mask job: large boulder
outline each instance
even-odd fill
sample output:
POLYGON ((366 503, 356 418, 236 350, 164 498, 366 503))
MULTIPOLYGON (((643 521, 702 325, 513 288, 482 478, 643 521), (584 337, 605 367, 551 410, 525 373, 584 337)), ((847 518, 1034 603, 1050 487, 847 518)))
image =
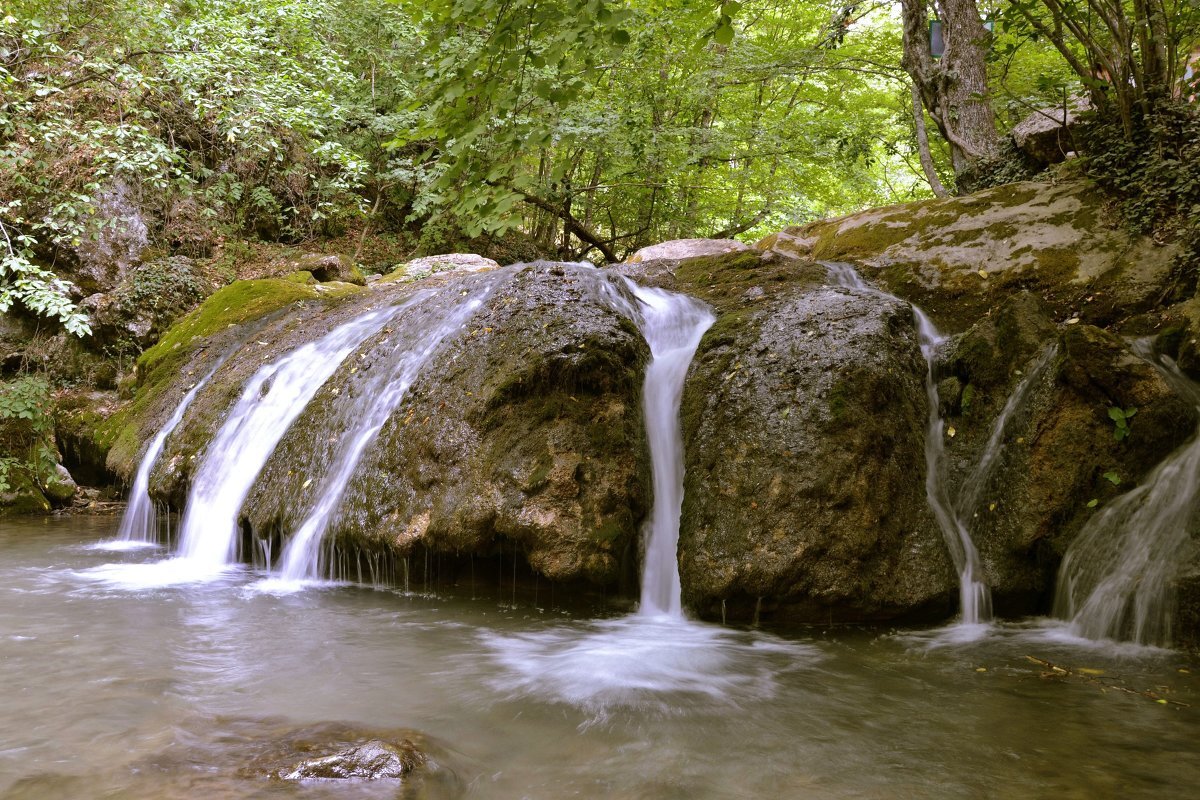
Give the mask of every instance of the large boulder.
POLYGON ((1076 148, 1076 142, 1082 130, 1081 115, 1092 110, 1090 101, 1079 96, 1063 106, 1037 109, 1016 125, 1009 134, 1018 150, 1041 165, 1051 165, 1065 160, 1076 148))
POLYGON ((302 255, 292 266, 297 271, 310 273, 318 282, 342 282, 357 285, 365 285, 366 281, 363 274, 349 257, 337 254, 324 254, 314 253, 302 255))
POLYGON ((639 249, 626 260, 630 264, 661 260, 676 260, 738 252, 748 249, 747 245, 733 239, 698 239, 692 238, 666 241, 639 249))
POLYGON ((118 285, 127 272, 140 261, 142 253, 149 245, 149 224, 134 189, 119 179, 98 195, 95 210, 90 219, 90 235, 83 237, 70 255, 64 275, 80 288, 84 295, 109 291, 118 285))
POLYGON ((867 280, 922 307, 944 331, 960 332, 1016 291, 1026 290, 1039 295, 1058 322, 1074 317, 1099 326, 1117 325, 1134 315, 1156 307, 1176 279, 1173 261, 1180 251, 1178 243, 1161 245, 1149 237, 1135 236, 1104 213, 1107 198, 1095 185, 1084 181, 1067 181, 1056 184, 1029 182, 1011 184, 960 197, 929 200, 878 209, 789 229, 760 241, 758 248, 825 260, 854 262, 867 280))
POLYGON ((871 292, 827 286, 825 267, 773 254, 752 251, 647 265, 636 276, 694 294, 714 306, 719 317, 700 343, 685 389, 682 414, 686 475, 679 550, 684 600, 704 617, 747 620, 758 617, 807 622, 877 620, 952 613, 956 581, 946 548, 924 498, 924 444, 927 414, 923 383, 926 367, 918 346, 911 307, 871 292))
POLYGON ((201 274, 192 260, 184 257, 174 257, 148 262, 129 269, 110 292, 91 295, 82 304, 89 313, 93 334, 87 341, 90 347, 115 355, 136 355, 159 339, 176 320, 195 307, 216 288, 201 274))
MULTIPOLYGON (((242 385, 258 367, 371 308, 405 306, 389 324, 344 361, 286 433, 260 475, 243 508, 246 529, 262 539, 287 539, 299 526, 327 485, 324 478, 352 439, 370 406, 401 373, 402 356, 428 351, 408 390, 361 456, 330 523, 327 536, 345 546, 344 552, 385 550, 392 558, 436 554, 446 581, 496 560, 556 581, 633 589, 637 578, 637 530, 649 507, 647 457, 639 399, 648 348, 635 326, 616 309, 612 297, 628 290, 599 271, 578 265, 535 264, 481 273, 450 272, 412 283, 381 283, 339 302, 312 304, 255 330, 199 394, 166 446, 151 479, 151 493, 180 507, 206 447, 242 385), (479 298, 481 306, 446 329, 442 328, 456 311, 479 298)), ((197 375, 197 369, 162 395, 176 400, 197 375)), ((164 342, 187 338, 173 329, 164 342)), ((158 358, 157 347, 143 357, 158 358)))
POLYGON ((1132 352, 1127 342, 1100 329, 1079 322, 1055 326, 1041 303, 1031 295, 1016 295, 955 340, 946 358, 945 373, 952 378, 955 391, 943 393, 943 412, 958 435, 947 441, 947 471, 956 505, 979 550, 998 613, 1010 615, 1048 610, 1061 557, 1088 519, 1119 494, 1130 488, 1194 432, 1195 411, 1148 361, 1132 352), (1138 409, 1129 422, 1130 435, 1117 439, 1109 408, 1138 409))

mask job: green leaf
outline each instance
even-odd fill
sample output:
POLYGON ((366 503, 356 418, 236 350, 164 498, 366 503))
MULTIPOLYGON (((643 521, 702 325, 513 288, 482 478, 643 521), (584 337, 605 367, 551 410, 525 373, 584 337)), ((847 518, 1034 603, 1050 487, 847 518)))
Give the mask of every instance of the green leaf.
POLYGON ((1085 505, 1089 508, 1095 508, 1098 504, 1098 499, 1093 498, 1085 505))
POLYGON ((713 33, 713 38, 716 43, 723 45, 727 45, 731 43, 734 37, 735 31, 728 16, 722 16, 721 19, 713 33))
POLYGON ((1110 482, 1113 486, 1119 486, 1121 482, 1121 479, 1118 474, 1114 471, 1111 471, 1104 473, 1102 477, 1110 482))

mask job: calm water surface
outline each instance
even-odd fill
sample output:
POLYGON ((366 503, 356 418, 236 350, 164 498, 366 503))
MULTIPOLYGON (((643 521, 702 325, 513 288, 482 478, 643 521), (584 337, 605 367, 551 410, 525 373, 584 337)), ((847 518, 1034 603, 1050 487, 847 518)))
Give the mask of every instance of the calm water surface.
POLYGON ((115 517, 0 522, 0 794, 6 798, 409 797, 415 787, 287 783, 265 775, 306 743, 379 735, 417 737, 445 769, 415 796, 489 798, 998 798, 1196 797, 1200 779, 1200 663, 1175 652, 1084 645, 1043 624, 948 632, 819 631, 785 637, 652 619, 579 620, 553 610, 334 585, 287 593, 263 591, 259 575, 237 570, 210 582, 158 587, 114 566, 162 560, 161 551, 109 552, 88 547, 115 533, 115 517), (1072 668, 1076 674, 1057 678, 1026 655, 1072 668), (1171 703, 1110 687, 1153 692, 1171 703))

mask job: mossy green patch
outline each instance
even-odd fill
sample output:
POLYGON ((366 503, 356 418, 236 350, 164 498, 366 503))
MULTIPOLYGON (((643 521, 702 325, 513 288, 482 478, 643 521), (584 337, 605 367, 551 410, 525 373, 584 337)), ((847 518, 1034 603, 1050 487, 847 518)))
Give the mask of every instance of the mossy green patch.
POLYGON ((231 326, 258 319, 291 303, 318 297, 315 289, 288 280, 274 279, 261 279, 235 282, 220 289, 168 331, 157 344, 146 351, 138 360, 139 384, 145 384, 164 362, 178 355, 178 351, 186 351, 196 341, 231 326))

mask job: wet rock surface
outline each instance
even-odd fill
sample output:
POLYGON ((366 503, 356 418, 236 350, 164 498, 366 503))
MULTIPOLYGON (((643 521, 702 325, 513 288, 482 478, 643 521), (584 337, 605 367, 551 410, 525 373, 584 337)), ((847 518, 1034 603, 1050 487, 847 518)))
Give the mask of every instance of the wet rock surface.
POLYGON ((277 776, 283 779, 296 781, 317 780, 352 780, 356 781, 399 780, 427 763, 427 759, 412 742, 406 739, 396 744, 375 740, 356 745, 327 756, 306 759, 289 771, 281 770, 277 776))
POLYGON ((648 264, 643 276, 710 301, 720 316, 700 344, 685 391, 682 414, 686 473, 679 557, 685 601, 706 617, 747 620, 756 617, 812 622, 882 619, 945 612, 957 582, 924 496, 925 364, 918 347, 910 307, 871 294, 827 285, 825 267, 780 256, 750 252, 676 262, 669 282, 661 265, 648 264))
POLYGON ((492 273, 446 275, 442 285, 409 284, 411 291, 433 290, 435 294, 397 316, 382 333, 344 363, 284 437, 247 502, 245 515, 258 536, 293 530, 314 505, 323 483, 310 477, 324 474, 353 428, 355 406, 373 371, 388 370, 396 357, 418 347, 433 325, 487 281, 491 291, 468 321, 436 348, 356 469, 328 533, 348 546, 405 554, 428 551, 454 557, 518 554, 535 572, 554 581, 610 586, 635 581, 637 530, 649 507, 647 460, 639 398, 648 349, 635 327, 612 307, 603 292, 622 289, 596 270, 575 265, 536 264, 492 273))
POLYGON ((1181 247, 1128 233, 1117 221, 1105 218, 1105 194, 1085 180, 1055 183, 1019 182, 955 198, 930 200, 883 208, 789 229, 760 241, 758 248, 828 260, 854 262, 864 277, 889 292, 920 305, 944 332, 959 333, 1015 292, 1026 290, 1040 295, 1058 322, 1075 317, 1100 326, 1116 325, 1161 303, 1166 289, 1177 279, 1172 264, 1181 247))

